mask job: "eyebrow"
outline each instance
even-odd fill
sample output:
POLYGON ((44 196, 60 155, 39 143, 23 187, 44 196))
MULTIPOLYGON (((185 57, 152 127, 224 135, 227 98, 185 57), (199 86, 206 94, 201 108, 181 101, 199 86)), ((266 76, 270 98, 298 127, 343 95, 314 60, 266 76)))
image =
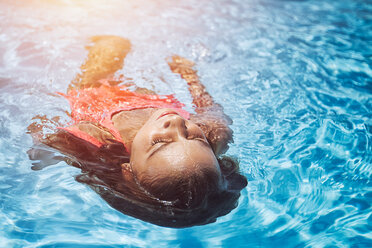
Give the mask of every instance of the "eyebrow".
MULTIPOLYGON (((156 148, 152 151, 151 152, 149 156, 147 157, 149 158, 151 157, 158 152, 162 150, 169 145, 175 142, 170 142, 165 144, 164 144, 157 148, 156 148)), ((193 139, 193 140, 203 144, 203 146, 207 147, 207 148, 211 149, 211 147, 209 143, 205 141, 197 139, 193 139)))

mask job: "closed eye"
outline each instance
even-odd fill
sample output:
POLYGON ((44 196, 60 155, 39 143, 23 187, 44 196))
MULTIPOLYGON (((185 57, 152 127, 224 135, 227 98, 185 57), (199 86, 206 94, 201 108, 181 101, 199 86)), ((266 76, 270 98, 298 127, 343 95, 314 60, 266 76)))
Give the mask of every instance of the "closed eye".
POLYGON ((199 141, 203 143, 204 143, 204 145, 210 146, 209 142, 207 141, 205 137, 201 134, 195 133, 197 134, 192 134, 187 137, 188 140, 194 140, 199 141))
POLYGON ((168 143, 172 141, 171 139, 163 138, 154 138, 151 143, 152 147, 153 146, 159 143, 168 143))
POLYGON ((204 141, 205 141, 205 137, 203 135, 199 134, 192 134, 188 136, 188 139, 200 139, 204 141))

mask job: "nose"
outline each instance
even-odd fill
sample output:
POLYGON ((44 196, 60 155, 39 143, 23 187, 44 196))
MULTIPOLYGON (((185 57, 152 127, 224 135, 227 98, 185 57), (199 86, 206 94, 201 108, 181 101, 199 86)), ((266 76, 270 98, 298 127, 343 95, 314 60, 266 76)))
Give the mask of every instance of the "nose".
POLYGON ((163 126, 165 129, 176 130, 178 134, 179 134, 184 137, 186 136, 187 127, 186 126, 186 121, 185 119, 178 115, 171 115, 173 116, 169 116, 165 122, 164 121, 163 126))

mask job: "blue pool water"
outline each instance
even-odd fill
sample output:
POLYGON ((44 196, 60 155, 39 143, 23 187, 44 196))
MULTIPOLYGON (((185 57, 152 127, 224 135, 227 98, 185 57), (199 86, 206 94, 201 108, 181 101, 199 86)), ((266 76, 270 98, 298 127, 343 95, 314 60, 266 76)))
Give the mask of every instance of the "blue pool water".
POLYGON ((1 0, 0 6, 0 247, 275 247, 372 247, 372 144, 372 4, 370 0, 313 1, 255 0, 125 1, 42 0, 22 1, 1 0), (195 61, 202 82, 234 121, 233 128, 235 141, 228 153, 239 158, 242 172, 249 180, 249 185, 242 192, 238 207, 229 214, 208 225, 181 229, 159 227, 124 215, 113 209, 87 186, 75 181, 74 176, 79 174, 79 170, 62 162, 40 171, 32 171, 26 152, 33 143, 26 129, 35 115, 59 116, 67 121, 68 102, 52 93, 66 90, 87 54, 84 48, 90 36, 102 34, 120 35, 131 40, 133 47, 121 72, 131 81, 161 93, 174 93, 191 109, 191 100, 184 82, 170 72, 165 61, 169 55, 179 54, 195 61))

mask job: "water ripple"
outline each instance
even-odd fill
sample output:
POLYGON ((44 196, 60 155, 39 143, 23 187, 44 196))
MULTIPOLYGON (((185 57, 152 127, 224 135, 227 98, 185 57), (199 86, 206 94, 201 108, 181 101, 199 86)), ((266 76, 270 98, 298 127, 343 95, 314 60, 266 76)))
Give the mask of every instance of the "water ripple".
POLYGON ((242 247, 372 247, 372 216, 371 212, 372 190, 372 118, 371 16, 372 6, 368 1, 356 0, 335 1, 251 0, 186 1, 188 2, 138 0, 125 2, 114 0, 104 4, 100 1, 13 1, 5 0, 0 3, 0 218, 2 225, 0 232, 0 243, 7 247, 142 247, 152 245, 156 247, 242 247), (243 191, 237 210, 209 225, 178 230, 158 227, 118 213, 90 189, 74 180, 79 170, 61 163, 37 172, 33 172, 25 151, 33 144, 25 129, 35 115, 60 116, 62 121, 68 121, 66 101, 52 93, 66 90, 86 55, 84 48, 89 37, 98 34, 113 34, 129 38, 133 44, 133 50, 126 59, 125 66, 119 73, 126 75, 128 81, 165 93, 173 93, 191 109, 191 100, 183 81, 171 73, 165 61, 171 54, 179 54, 195 61, 201 80, 233 120, 234 140, 228 153, 240 159, 241 171, 249 178, 248 188, 243 191))

